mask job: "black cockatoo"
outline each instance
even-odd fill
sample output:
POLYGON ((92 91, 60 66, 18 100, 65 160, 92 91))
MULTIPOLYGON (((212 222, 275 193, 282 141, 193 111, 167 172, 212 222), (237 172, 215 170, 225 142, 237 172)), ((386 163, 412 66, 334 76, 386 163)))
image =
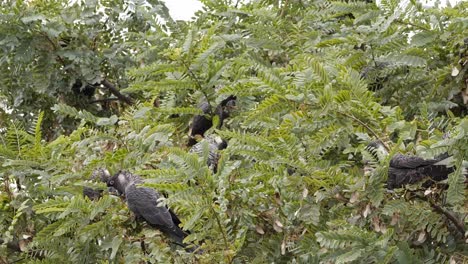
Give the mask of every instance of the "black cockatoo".
MULTIPOLYGON (((424 159, 416 156, 397 154, 391 158, 389 164, 387 184, 387 189, 391 190, 395 188, 400 188, 407 184, 413 184, 425 180, 429 180, 424 183, 424 186, 429 186, 432 182, 444 180, 448 178, 448 175, 454 171, 454 167, 447 167, 451 158, 447 152, 432 159, 424 159)), ((385 149, 382 143, 377 141, 369 144, 366 148, 379 161, 389 154, 385 149)))
POLYGON ((142 218, 150 225, 158 229, 173 240, 177 244, 182 246, 188 249, 186 244, 183 243, 183 239, 189 234, 182 230, 178 225, 181 223, 177 216, 169 209, 167 207, 160 204, 160 198, 163 197, 160 193, 151 188, 137 186, 137 184, 143 183, 143 180, 138 176, 125 171, 121 171, 116 174, 107 180, 107 186, 115 188, 119 193, 124 195, 129 209, 134 213, 137 218, 142 218))
POLYGON ((198 115, 194 116, 191 122, 189 134, 189 139, 188 146, 194 146, 197 142, 195 138, 196 135, 204 136, 204 133, 213 126, 212 118, 214 113, 219 119, 219 123, 217 128, 219 128, 223 125, 223 121, 230 116, 230 114, 235 107, 236 103, 237 97, 233 95, 231 95, 219 103, 213 114, 211 112, 211 108, 209 102, 204 102, 198 107, 203 111, 204 115, 198 115), (211 117, 207 117, 206 115, 211 115, 211 117))
POLYGON ((83 195, 91 200, 97 200, 101 198, 103 190, 90 188, 91 187, 84 187, 83 190, 83 195))
MULTIPOLYGON (((107 181, 111 176, 108 170, 103 168, 96 168, 92 173, 90 179, 93 180, 99 179, 102 182, 107 182, 107 181)), ((103 189, 94 189, 90 187, 84 187, 83 190, 83 196, 87 197, 91 200, 97 200, 101 198, 104 191, 103 189)), ((108 191, 111 193, 115 191, 117 191, 113 188, 109 188, 108 191)))
POLYGON ((454 171, 454 167, 447 167, 449 158, 447 152, 433 159, 425 159, 415 156, 396 154, 390 161, 388 174, 387 187, 390 190, 395 188, 399 188, 407 184, 413 184, 421 181, 425 179, 430 180, 423 186, 430 186, 430 182, 441 181, 447 179, 449 174, 454 171))

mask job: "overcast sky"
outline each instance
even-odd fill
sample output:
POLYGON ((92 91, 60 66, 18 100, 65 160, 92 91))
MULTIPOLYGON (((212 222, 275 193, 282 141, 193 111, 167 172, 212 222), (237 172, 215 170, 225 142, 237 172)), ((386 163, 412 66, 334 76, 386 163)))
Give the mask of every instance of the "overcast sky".
POLYGON ((178 20, 190 20, 190 19, 196 11, 201 9, 202 5, 198 0, 164 0, 166 4, 170 11, 170 13, 173 19, 178 20))
MULTIPOLYGON (((196 11, 201 9, 202 5, 198 0, 164 0, 166 4, 170 11, 171 16, 176 20, 190 20, 193 15, 196 11)), ((453 5, 462 0, 441 0, 441 6, 446 6, 447 1, 453 5)), ((418 0, 425 5, 432 6, 436 0, 418 0)))

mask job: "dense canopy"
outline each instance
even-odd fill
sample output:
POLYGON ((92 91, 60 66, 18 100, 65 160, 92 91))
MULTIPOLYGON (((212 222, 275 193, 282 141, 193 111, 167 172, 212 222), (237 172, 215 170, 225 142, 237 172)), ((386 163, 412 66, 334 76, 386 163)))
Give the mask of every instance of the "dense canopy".
POLYGON ((466 173, 468 149, 468 1, 461 1, 455 6, 424 6, 416 0, 347 1, 325 0, 201 0, 205 7, 190 21, 174 21, 161 0, 77 0, 30 1, 6 0, 0 6, 0 249, 0 263, 466 263, 468 259, 468 232, 466 173), (145 202, 106 188, 107 170, 113 175, 123 170, 142 178, 130 187, 157 193, 159 210, 177 215, 187 245, 197 245, 197 253, 176 245, 163 232, 134 215, 134 206, 145 202), (390 160, 400 154, 431 160, 443 154, 450 157, 448 178, 428 184, 424 181, 404 181, 391 191, 386 187, 390 160), (224 139, 223 148, 197 143, 203 136, 224 139), (190 133, 197 118, 211 125, 201 133, 190 133), (368 146, 380 141, 386 156, 368 146), (228 98, 236 98, 235 103, 223 103, 228 98), (198 148, 190 152, 189 140, 198 148), (228 107, 228 116, 221 114, 228 107))

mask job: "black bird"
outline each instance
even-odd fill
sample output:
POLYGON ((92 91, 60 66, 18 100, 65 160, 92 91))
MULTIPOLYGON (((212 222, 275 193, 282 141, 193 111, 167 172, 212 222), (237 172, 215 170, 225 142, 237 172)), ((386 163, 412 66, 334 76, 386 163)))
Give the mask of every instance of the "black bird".
MULTIPOLYGON (((90 179, 93 180, 99 179, 102 182, 107 183, 108 179, 112 177, 111 176, 110 172, 106 169, 100 167, 93 170, 90 179)), ((99 189, 93 189, 89 187, 84 187, 83 191, 83 195, 86 196, 91 199, 97 197, 97 193, 95 192, 99 192, 100 196, 99 198, 102 197, 103 190, 99 189)), ((118 191, 114 188, 109 186, 107 191, 111 194, 117 194, 118 196, 118 191)))
POLYGON ((101 198, 103 190, 90 188, 91 187, 84 187, 83 190, 83 195, 93 201, 93 200, 97 200, 101 198))
POLYGON ((96 89, 98 86, 97 84, 82 84, 84 83, 80 80, 78 78, 72 86, 72 90, 74 94, 78 95, 82 95, 88 98, 89 99, 93 96, 94 96, 96 89))
POLYGON ((189 152, 199 154, 197 155, 201 156, 205 153, 203 153, 204 148, 204 144, 208 144, 208 149, 207 164, 210 169, 215 173, 217 172, 217 167, 220 156, 219 150, 225 149, 227 146, 227 142, 218 136, 213 136, 211 135, 204 138, 204 139, 197 143, 193 146, 192 147, 189 152))
MULTIPOLYGON (((212 120, 213 116, 211 112, 211 107, 208 102, 204 102, 198 107, 203 111, 203 115, 197 115, 193 117, 190 127, 189 136, 189 141, 187 145, 190 146, 196 145, 197 141, 195 138, 196 135, 199 135, 203 137, 205 132, 212 127, 213 123, 212 120)), ((214 112, 214 115, 218 116, 219 120, 218 129, 223 125, 223 121, 230 116, 230 114, 235 107, 236 103, 237 97, 233 95, 231 95, 219 103, 214 112)))
MULTIPOLYGON (((432 159, 424 159, 416 156, 397 154, 391 158, 389 164, 387 184, 387 189, 392 190, 395 188, 400 188, 407 184, 413 184, 427 179, 423 184, 424 187, 429 187, 433 182, 447 179, 449 174, 453 172, 456 168, 447 166, 452 158, 446 152, 432 159)), ((372 142, 365 149, 371 153, 375 160, 381 162, 388 154, 382 142, 378 141, 372 142)))
POLYGON ((407 184, 413 184, 421 181, 425 179, 429 180, 422 185, 429 187, 433 181, 441 181, 447 179, 448 175, 454 171, 454 167, 446 167, 449 158, 447 152, 433 159, 425 159, 415 156, 397 154, 390 160, 387 184, 387 189, 391 190, 395 188, 399 188, 407 184))
POLYGON ((134 213, 137 218, 143 218, 149 225, 158 229, 173 240, 177 244, 184 247, 188 246, 183 243, 183 239, 189 234, 184 231, 178 226, 181 222, 175 214, 171 210, 166 207, 161 205, 159 199, 163 196, 152 188, 142 187, 136 186, 144 181, 138 176, 125 171, 120 171, 111 178, 107 180, 107 187, 114 187, 121 195, 125 195, 127 204, 130 210, 134 213))

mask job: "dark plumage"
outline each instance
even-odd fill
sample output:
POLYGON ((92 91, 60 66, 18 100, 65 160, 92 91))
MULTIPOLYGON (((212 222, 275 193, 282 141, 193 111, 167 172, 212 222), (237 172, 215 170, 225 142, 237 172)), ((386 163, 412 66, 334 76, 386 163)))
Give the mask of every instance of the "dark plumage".
MULTIPOLYGON (((111 176, 108 170, 103 168, 98 168, 94 170, 93 171, 90 178, 92 180, 99 179, 103 182, 107 182, 107 181, 111 176)), ((84 187, 83 190, 83 195, 87 197, 91 200, 97 200, 102 197, 103 190, 101 189, 95 189, 88 187, 84 187)), ((109 192, 111 192, 113 188, 109 188, 109 192)))
POLYGON ((188 146, 192 146, 196 144, 197 142, 195 138, 194 139, 195 135, 199 135, 203 136, 206 131, 212 126, 212 120, 207 118, 206 115, 210 115, 210 107, 209 103, 205 102, 201 104, 199 108, 203 111, 204 115, 197 115, 193 117, 190 127, 189 135, 189 139, 188 146))
POLYGON ((72 91, 77 95, 82 95, 88 98, 90 98, 93 96, 94 96, 96 89, 96 85, 87 84, 83 84, 81 80, 77 79, 73 85, 72 86, 72 91))
POLYGON ((103 190, 95 189, 88 187, 84 187, 83 190, 83 195, 91 200, 97 200, 102 197, 102 194, 103 190))
MULTIPOLYGON (((424 187, 429 187, 433 182, 447 179, 449 174, 453 172, 456 168, 452 167, 447 167, 451 158, 449 156, 447 152, 432 159, 424 159, 416 156, 397 154, 391 158, 388 171, 387 189, 391 190, 395 188, 400 188, 407 184, 412 184, 427 180, 423 184, 424 187)), ((382 142, 376 141, 371 143, 365 148, 379 163, 383 161, 388 154, 382 142)))
MULTIPOLYGON (((213 126, 212 119, 213 115, 210 104, 208 102, 204 102, 198 107, 203 111, 203 115, 197 115, 193 117, 190 127, 189 135, 189 139, 188 146, 194 146, 197 142, 195 138, 196 135, 199 135, 203 137, 205 132, 213 126)), ((223 121, 230 116, 230 113, 236 105, 236 101, 237 97, 232 95, 220 102, 220 103, 216 108, 213 114, 219 117, 219 123, 217 128, 219 128, 223 125, 223 121)))
POLYGON ((215 112, 215 114, 219 116, 219 123, 218 128, 219 128, 223 125, 223 121, 230 116, 230 114, 235 107, 236 107, 236 103, 237 97, 233 95, 230 95, 229 97, 220 102, 220 104, 216 107, 215 112))
POLYGON ((200 156, 201 156, 205 153, 203 153, 204 148, 204 144, 208 144, 208 149, 207 164, 210 168, 215 174, 217 171, 217 167, 220 156, 219 150, 225 149, 227 146, 227 142, 219 137, 215 136, 208 136, 201 141, 195 144, 190 150, 191 153, 196 153, 200 156))
POLYGON ((388 174, 387 189, 399 188, 407 184, 413 184, 426 179, 430 180, 423 185, 429 186, 431 182, 444 180, 448 178, 448 175, 454 171, 454 167, 447 167, 443 161, 448 158, 448 154, 442 155, 434 159, 423 159, 419 157, 399 154, 396 154, 390 161, 388 174))
POLYGON ((184 247, 188 246, 183 243, 183 239, 188 235, 178 225, 181 223, 177 216, 170 210, 166 207, 161 205, 159 199, 163 196, 152 188, 136 186, 144 182, 142 180, 139 176, 124 171, 122 171, 107 180, 107 187, 113 187, 121 194, 125 195, 127 204, 130 210, 134 213, 137 218, 142 218, 150 225, 162 231, 166 235, 170 237, 175 243, 184 247))

